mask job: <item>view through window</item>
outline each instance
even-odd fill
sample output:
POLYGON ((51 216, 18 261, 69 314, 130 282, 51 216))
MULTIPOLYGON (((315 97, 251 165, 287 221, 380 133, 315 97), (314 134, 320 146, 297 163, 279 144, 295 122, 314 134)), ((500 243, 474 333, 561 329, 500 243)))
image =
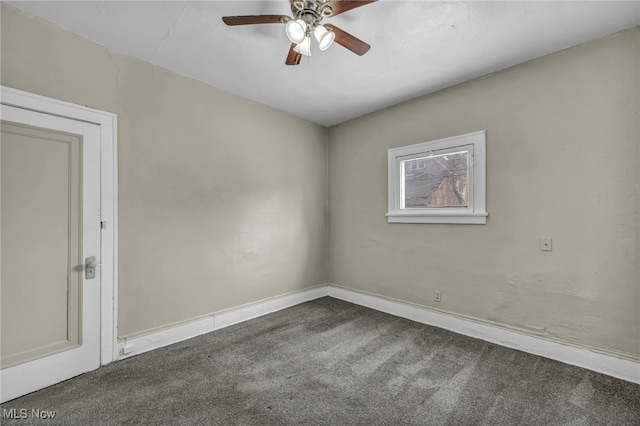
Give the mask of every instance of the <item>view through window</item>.
POLYGON ((486 210, 486 131, 483 130, 456 136, 388 149, 388 208, 386 216, 389 223, 486 224, 488 214, 486 210))
POLYGON ((469 155, 467 151, 463 151, 406 160, 401 163, 403 184, 402 204, 401 208, 437 208, 468 207, 468 161, 469 155))

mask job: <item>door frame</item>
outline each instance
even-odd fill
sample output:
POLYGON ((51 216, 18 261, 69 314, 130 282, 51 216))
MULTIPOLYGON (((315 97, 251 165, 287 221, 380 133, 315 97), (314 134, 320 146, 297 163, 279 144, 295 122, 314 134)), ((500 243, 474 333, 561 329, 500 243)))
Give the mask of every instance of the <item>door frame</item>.
POLYGON ((101 142, 100 157, 101 220, 105 225, 101 231, 101 265, 99 269, 101 276, 100 307, 100 365, 105 365, 117 359, 118 354, 117 333, 118 259, 117 170, 117 118, 116 114, 42 96, 0 85, 0 103, 6 105, 99 125, 101 142))

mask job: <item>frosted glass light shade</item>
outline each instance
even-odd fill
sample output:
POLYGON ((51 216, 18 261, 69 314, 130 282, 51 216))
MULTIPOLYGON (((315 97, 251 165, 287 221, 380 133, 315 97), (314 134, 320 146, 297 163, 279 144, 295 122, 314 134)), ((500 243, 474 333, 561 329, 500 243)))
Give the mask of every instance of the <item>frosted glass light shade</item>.
POLYGON ((288 38, 294 43, 299 44, 304 41, 307 27, 307 23, 300 19, 288 21, 285 26, 285 31, 288 38))
POLYGON ((319 50, 323 51, 329 48, 333 43, 335 39, 335 32, 327 30, 325 26, 319 25, 314 29, 314 35, 319 44, 319 50))
POLYGON ((294 46, 294 51, 295 51, 305 56, 312 56, 310 47, 311 45, 311 41, 310 37, 305 37, 302 43, 298 44, 295 48, 294 46))

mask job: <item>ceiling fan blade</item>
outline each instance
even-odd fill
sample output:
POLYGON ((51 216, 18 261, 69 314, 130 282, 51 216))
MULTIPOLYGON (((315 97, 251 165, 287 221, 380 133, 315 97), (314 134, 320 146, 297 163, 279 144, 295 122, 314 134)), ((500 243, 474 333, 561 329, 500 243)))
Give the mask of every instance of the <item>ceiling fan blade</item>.
POLYGON ((353 9, 359 7, 360 7, 374 2, 378 0, 356 0, 358 1, 350 0, 329 0, 328 5, 333 11, 330 16, 335 16, 353 9))
POLYGON ((324 26, 331 29, 335 34, 335 42, 339 44, 357 54, 361 56, 365 54, 371 47, 370 45, 357 38, 350 34, 331 24, 324 24, 324 26))
POLYGON ((296 44, 292 43, 286 60, 285 63, 287 65, 298 65, 300 62, 302 55, 294 50, 296 44))
POLYGON ((225 22, 224 23, 230 26, 241 25, 259 24, 278 23, 284 23, 286 19, 291 19, 285 15, 248 15, 246 16, 225 16, 221 19, 225 22))

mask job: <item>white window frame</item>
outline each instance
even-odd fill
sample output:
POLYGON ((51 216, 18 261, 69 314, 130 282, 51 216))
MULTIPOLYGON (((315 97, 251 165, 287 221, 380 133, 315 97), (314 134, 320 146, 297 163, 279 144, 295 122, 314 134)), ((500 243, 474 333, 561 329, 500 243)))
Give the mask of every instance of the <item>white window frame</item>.
POLYGON ((388 150, 388 211, 386 215, 389 223, 433 223, 456 224, 486 224, 487 213, 486 208, 486 130, 466 134, 388 150), (469 151, 469 162, 468 207, 436 208, 402 208, 402 162, 411 159, 462 151, 469 151))

